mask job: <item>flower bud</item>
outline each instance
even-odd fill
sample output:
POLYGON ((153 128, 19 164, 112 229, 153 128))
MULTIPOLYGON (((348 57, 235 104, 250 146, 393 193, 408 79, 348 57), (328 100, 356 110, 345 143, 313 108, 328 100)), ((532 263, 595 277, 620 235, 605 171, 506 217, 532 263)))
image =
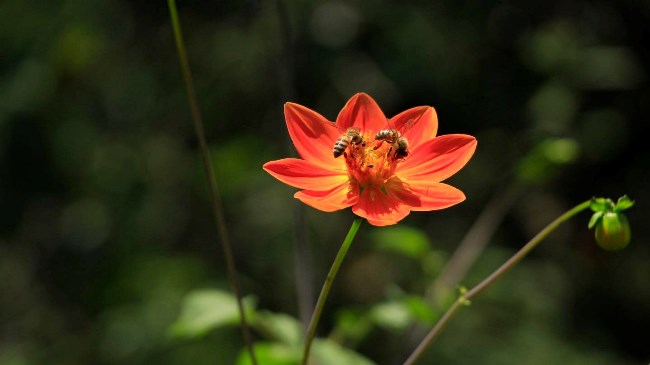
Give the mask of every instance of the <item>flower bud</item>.
POLYGON ((611 251, 619 250, 624 248, 629 244, 631 237, 631 230, 627 218, 622 213, 610 212, 606 212, 602 216, 596 226, 595 237, 599 246, 606 250, 611 251))

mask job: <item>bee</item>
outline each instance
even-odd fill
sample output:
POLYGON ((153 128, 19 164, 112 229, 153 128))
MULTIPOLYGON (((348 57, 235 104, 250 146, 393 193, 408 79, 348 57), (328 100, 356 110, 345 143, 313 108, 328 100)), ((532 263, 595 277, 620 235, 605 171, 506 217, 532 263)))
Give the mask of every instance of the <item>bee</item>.
POLYGON ((344 153, 347 147, 351 144, 355 145, 363 143, 362 136, 359 129, 355 128, 350 128, 338 138, 334 145, 333 150, 333 154, 335 158, 337 158, 344 153))
POLYGON ((382 142, 386 142, 391 144, 388 154, 394 151, 394 158, 399 159, 404 158, 409 155, 408 148, 408 142, 397 130, 393 129, 383 129, 378 132, 375 137, 375 140, 381 142, 374 148, 378 149, 382 142))

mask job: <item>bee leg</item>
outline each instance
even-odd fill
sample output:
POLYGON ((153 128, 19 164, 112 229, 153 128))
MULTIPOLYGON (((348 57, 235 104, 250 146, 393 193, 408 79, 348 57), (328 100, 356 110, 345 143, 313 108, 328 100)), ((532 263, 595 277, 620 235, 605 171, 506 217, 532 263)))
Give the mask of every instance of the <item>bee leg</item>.
POLYGON ((381 140, 377 140, 375 146, 374 145, 373 150, 375 150, 379 148, 383 143, 385 141, 381 140))
POLYGON ((347 152, 344 151, 343 154, 344 158, 347 159, 348 157, 347 152))

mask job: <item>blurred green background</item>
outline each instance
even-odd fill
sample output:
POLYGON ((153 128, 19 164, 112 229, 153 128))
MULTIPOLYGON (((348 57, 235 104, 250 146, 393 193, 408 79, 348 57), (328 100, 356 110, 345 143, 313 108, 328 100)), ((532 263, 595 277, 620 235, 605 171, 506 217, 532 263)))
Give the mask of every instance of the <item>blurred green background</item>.
MULTIPOLYGON (((424 364, 647 364, 650 360, 650 312, 649 215, 650 155, 646 138, 650 101, 649 72, 650 2, 629 0, 473 1, 248 1, 179 1, 179 11, 243 289, 261 309, 303 319, 353 218, 350 210, 327 214, 296 205, 293 191, 262 171, 263 162, 293 155, 281 109, 286 100, 301 103, 333 120, 347 99, 359 90, 371 94, 389 117, 417 105, 434 105, 440 118, 439 134, 464 133, 478 137, 478 150, 466 168, 449 181, 467 194, 467 202, 443 211, 412 214, 392 230, 363 225, 336 283, 319 332, 379 364, 401 364, 461 283, 471 287, 502 262, 536 232, 564 210, 595 195, 616 198, 626 193, 638 203, 627 213, 634 233, 628 249, 612 254, 599 249, 587 228, 587 212, 563 227, 521 264, 459 315, 425 357, 424 364), (446 285, 439 276, 461 240, 480 216, 479 235, 467 239, 481 254, 466 276, 460 273, 446 285), (484 249, 477 238, 494 233, 484 249)), ((230 290, 210 208, 205 179, 192 128, 166 3, 122 0, 65 1, 5 0, 0 3, 0 364, 234 364, 243 344, 239 329, 233 324, 182 337, 172 330, 186 296, 198 289, 230 290)), ((265 340, 265 334, 254 330, 256 341, 265 340)))

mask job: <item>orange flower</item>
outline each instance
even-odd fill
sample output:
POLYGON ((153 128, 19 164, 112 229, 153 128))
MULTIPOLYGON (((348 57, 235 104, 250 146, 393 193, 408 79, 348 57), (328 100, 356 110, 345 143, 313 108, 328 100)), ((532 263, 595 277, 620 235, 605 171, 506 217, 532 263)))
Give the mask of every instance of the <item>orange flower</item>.
POLYGON ((318 113, 303 106, 292 103, 285 104, 285 117, 290 136, 302 159, 287 158, 266 163, 263 167, 265 171, 284 183, 303 190, 296 193, 294 197, 319 210, 330 212, 350 207, 354 213, 364 218, 373 225, 383 226, 397 223, 412 211, 426 211, 446 208, 466 200, 462 191, 441 182, 459 171, 468 161, 474 153, 477 143, 475 137, 460 134, 437 136, 437 118, 435 110, 428 106, 416 107, 405 111, 388 120, 374 100, 368 94, 360 93, 353 96, 339 113, 335 123, 331 123, 318 113), (335 143, 341 155, 335 157, 335 143))

